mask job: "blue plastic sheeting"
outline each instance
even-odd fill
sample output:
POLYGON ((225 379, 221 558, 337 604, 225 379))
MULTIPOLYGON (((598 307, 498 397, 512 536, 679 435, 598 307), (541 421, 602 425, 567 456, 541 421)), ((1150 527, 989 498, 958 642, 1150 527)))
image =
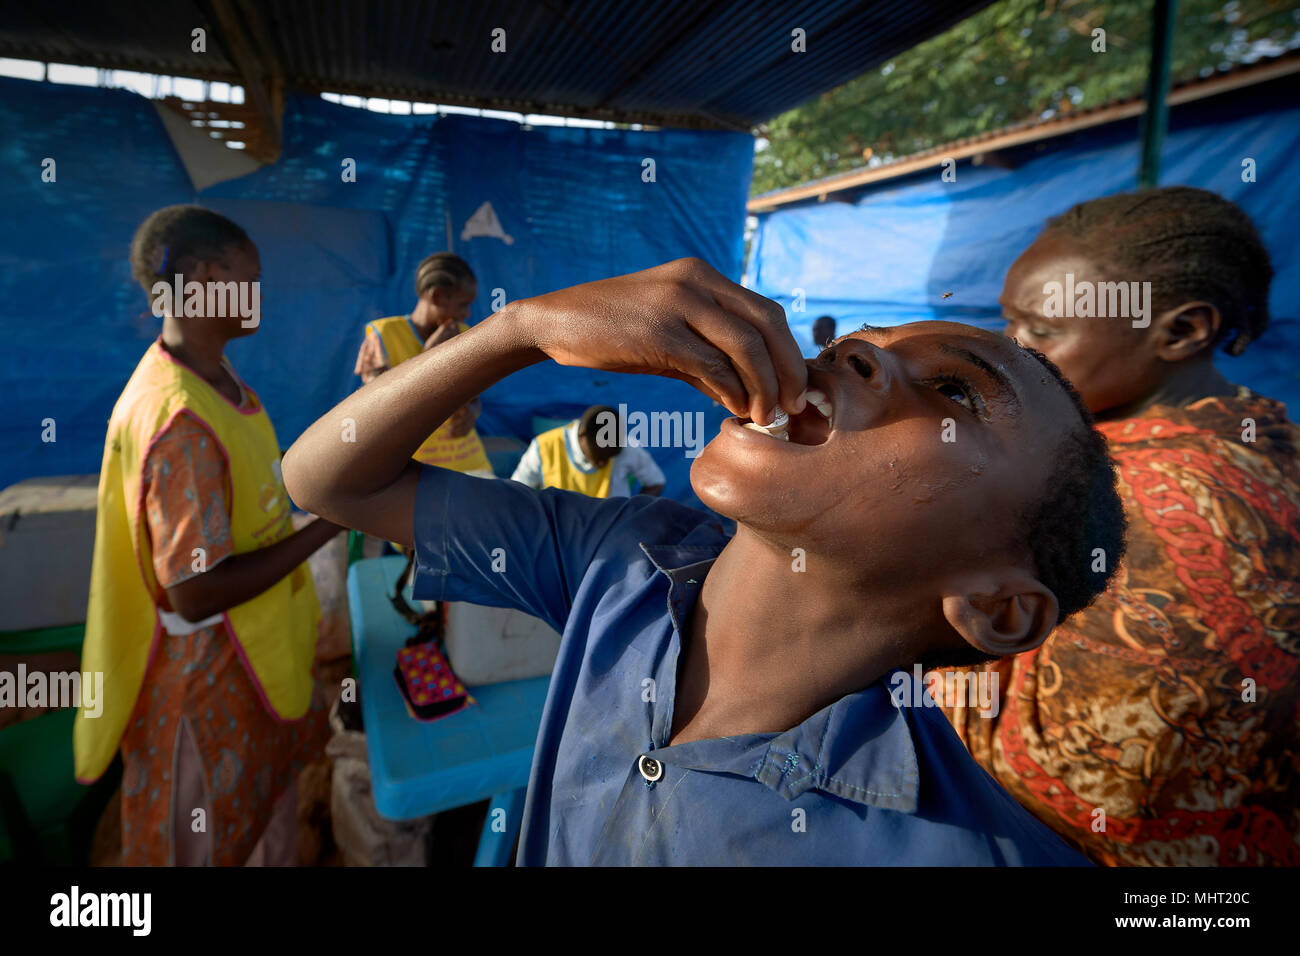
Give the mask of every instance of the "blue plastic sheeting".
MULTIPOLYGON (((869 190, 850 203, 832 201, 789 208, 762 216, 755 236, 745 284, 785 305, 805 354, 814 354, 810 327, 817 315, 832 314, 842 335, 865 323, 880 326, 932 319, 959 321, 1001 330, 999 296, 1006 269, 1037 235, 1047 219, 1086 199, 1136 188, 1138 149, 1136 121, 1086 131, 1009 153, 1014 170, 959 163, 955 182, 941 182, 939 168, 869 190)), ((1240 204, 1256 223, 1270 252, 1276 274, 1271 291, 1269 332, 1237 359, 1220 354, 1217 364, 1228 378, 1288 404, 1294 419, 1300 408, 1300 250, 1293 241, 1300 210, 1300 112, 1293 85, 1289 94, 1257 87, 1172 110, 1160 185, 1190 185, 1212 190, 1240 204), (1244 158, 1256 160, 1257 182, 1242 182, 1244 158)))
MULTIPOLYGON (((228 355, 266 403, 283 447, 360 383, 351 373, 366 320, 409 312, 415 303, 414 271, 423 256, 449 247, 470 262, 480 282, 471 324, 490 315, 494 304, 653 266, 681 256, 698 256, 738 279, 753 142, 744 134, 677 130, 641 131, 538 127, 465 116, 385 116, 296 95, 286 104, 283 157, 274 165, 196 194, 150 102, 131 93, 0 79, 0 124, 4 129, 0 199, 7 227, 0 236, 0 324, 10 349, 6 361, 12 404, 0 425, 0 487, 29 476, 98 471, 107 416, 127 377, 159 327, 143 290, 131 280, 126 256, 134 229, 150 212, 167 204, 197 201, 234 218, 258 244, 263 267, 262 324, 255 335, 231 344, 228 355), (462 236, 467 221, 489 202, 506 237, 462 236), (57 182, 41 182, 42 158, 57 160, 57 182), (55 420, 56 442, 41 441, 44 419, 55 420), (345 160, 355 161, 355 182, 344 181, 345 160)), ((569 416, 594 403, 627 404, 631 410, 704 413, 711 435, 725 413, 690 387, 672 380, 561 368, 549 362, 522 372, 486 393, 480 433, 530 438, 533 414, 569 416)), ((690 501, 686 448, 651 448, 668 479, 667 494, 690 501)))
POLYGON ((137 95, 0 78, 0 330, 5 342, 3 362, 7 399, 0 426, 0 487, 30 476, 98 472, 108 415, 126 380, 158 328, 142 289, 131 279, 127 257, 134 228, 153 209, 192 198, 192 187, 151 103, 137 95), (53 182, 41 179, 48 168, 53 182))

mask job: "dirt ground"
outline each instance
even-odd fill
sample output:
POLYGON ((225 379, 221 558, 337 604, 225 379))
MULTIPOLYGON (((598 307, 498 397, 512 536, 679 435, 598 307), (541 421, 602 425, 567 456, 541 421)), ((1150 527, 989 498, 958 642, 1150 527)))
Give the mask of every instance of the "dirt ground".
MULTIPOLYGON (((344 866, 343 861, 332 835, 329 800, 330 762, 325 760, 305 768, 299 780, 299 866, 320 867, 344 866)), ((484 801, 436 815, 428 853, 428 866, 438 868, 467 868, 472 865, 482 827, 486 818, 489 802, 484 801)), ((108 804, 96 830, 91 857, 92 866, 111 867, 121 866, 121 808, 120 790, 108 804)))

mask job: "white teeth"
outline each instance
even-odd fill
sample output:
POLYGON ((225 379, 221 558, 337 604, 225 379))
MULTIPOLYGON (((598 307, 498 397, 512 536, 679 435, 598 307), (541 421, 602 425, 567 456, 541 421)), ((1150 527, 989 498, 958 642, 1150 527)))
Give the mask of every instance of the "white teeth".
POLYGON ((805 397, 809 403, 813 405, 827 420, 833 424, 833 405, 825 394, 821 391, 817 389, 810 389, 805 392, 805 397))

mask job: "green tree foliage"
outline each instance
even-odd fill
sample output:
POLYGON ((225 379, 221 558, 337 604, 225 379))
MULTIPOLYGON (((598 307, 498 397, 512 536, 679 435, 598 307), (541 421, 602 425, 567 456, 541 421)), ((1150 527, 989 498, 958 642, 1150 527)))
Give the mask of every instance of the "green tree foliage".
MULTIPOLYGON (((777 117, 761 128, 751 192, 759 194, 880 162, 1023 121, 1039 120, 1142 95, 1149 61, 1151 4, 1148 0, 1000 0, 956 26, 817 99, 777 117), (1097 28, 1105 30, 1105 52, 1094 52, 1097 28)), ((1179 0, 1171 74, 1174 84, 1300 46, 1300 10, 1295 0, 1179 0)), ((815 56, 817 37, 809 36, 807 57, 815 56)))

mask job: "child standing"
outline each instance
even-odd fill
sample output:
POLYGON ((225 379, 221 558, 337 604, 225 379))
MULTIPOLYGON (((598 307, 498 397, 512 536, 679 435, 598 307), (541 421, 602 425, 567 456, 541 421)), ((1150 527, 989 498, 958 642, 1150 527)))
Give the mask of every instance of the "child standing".
POLYGON ((148 291, 157 283, 197 283, 207 293, 165 305, 162 333, 141 358, 110 417, 101 473, 83 668, 106 674, 106 703, 101 717, 78 713, 74 734, 76 774, 84 782, 98 778, 121 748, 123 861, 126 865, 289 864, 296 862, 296 781, 299 770, 321 750, 326 736, 324 701, 311 673, 320 612, 305 559, 341 529, 323 518, 294 533, 274 429, 257 395, 239 378, 222 353, 228 340, 255 332, 261 315, 229 314, 231 301, 260 302, 260 295, 238 297, 261 279, 258 250, 238 224, 198 206, 170 206, 151 215, 136 232, 131 251, 132 273, 148 291))

